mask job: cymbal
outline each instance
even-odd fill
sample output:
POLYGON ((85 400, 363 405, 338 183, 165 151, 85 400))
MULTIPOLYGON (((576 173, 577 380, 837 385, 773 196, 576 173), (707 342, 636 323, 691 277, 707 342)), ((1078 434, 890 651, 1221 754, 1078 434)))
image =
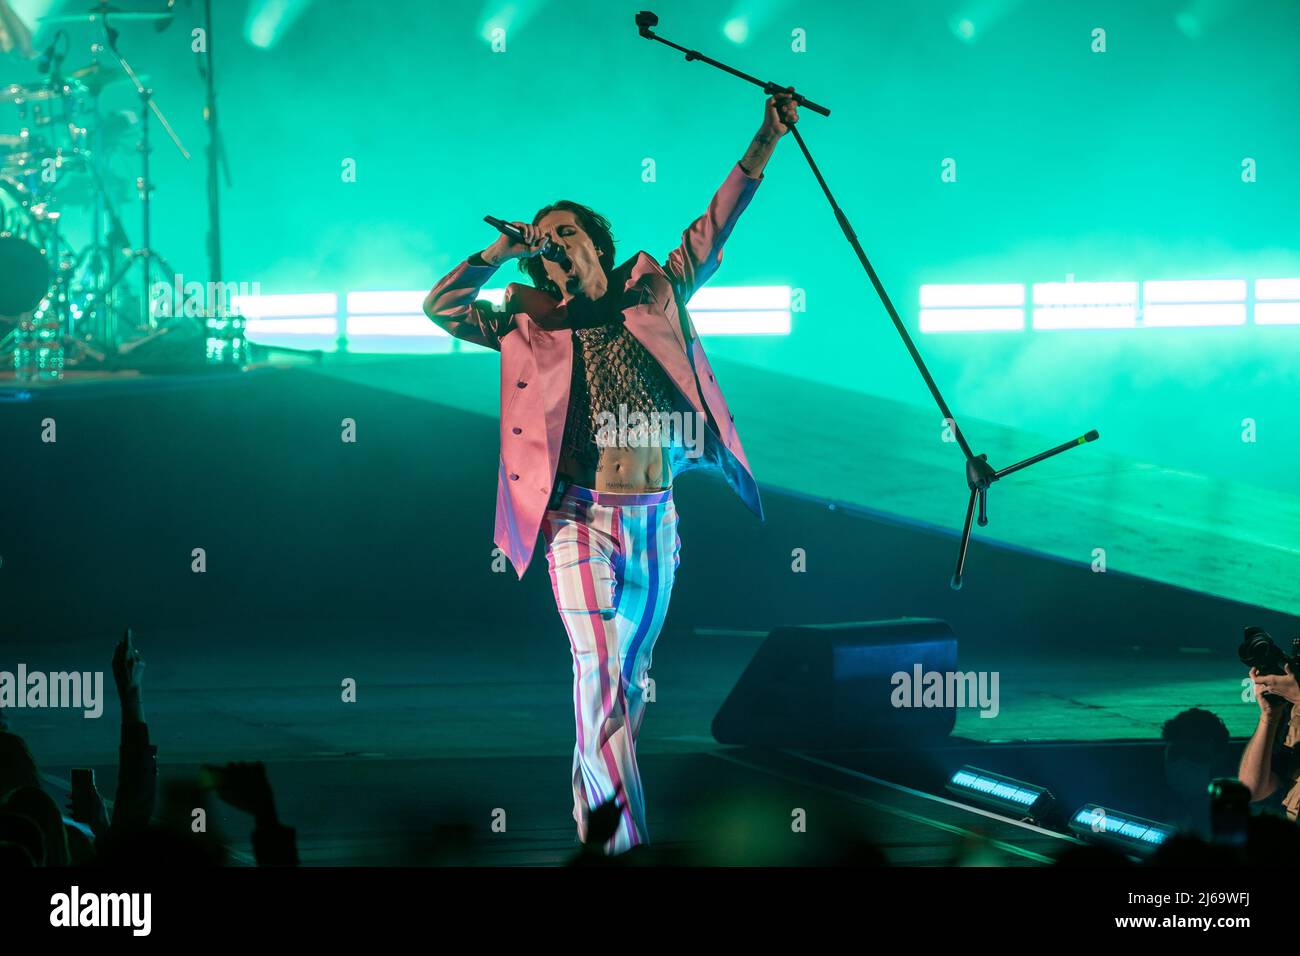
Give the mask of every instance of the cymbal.
POLYGON ((151 12, 121 11, 120 9, 96 5, 93 9, 80 14, 64 13, 39 17, 38 21, 43 24, 60 24, 93 23, 108 18, 115 22, 154 22, 172 18, 174 14, 170 10, 163 12, 151 12))
MULTIPOLYGON (((67 78, 83 85, 90 94, 95 95, 108 86, 128 79, 127 75, 120 69, 111 69, 103 63, 96 63, 81 68, 67 75, 67 78)), ((146 84, 150 78, 150 74, 137 74, 141 84, 146 84)))
MULTIPOLYGON (((92 64, 64 77, 62 85, 36 84, 11 84, 0 88, 0 104, 44 101, 82 93, 97 95, 105 88, 128 78, 124 72, 112 69, 102 64, 92 64)), ((147 85, 151 74, 137 74, 140 82, 147 85)))

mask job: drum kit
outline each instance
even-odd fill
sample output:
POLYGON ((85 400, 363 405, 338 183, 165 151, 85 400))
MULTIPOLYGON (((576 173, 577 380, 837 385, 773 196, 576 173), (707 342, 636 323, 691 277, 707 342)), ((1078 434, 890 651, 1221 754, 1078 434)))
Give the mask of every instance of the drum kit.
POLYGON ((171 22, 172 12, 122 12, 102 1, 86 13, 46 16, 40 23, 57 29, 37 67, 43 78, 35 83, 0 86, 0 370, 11 366, 21 381, 60 380, 65 367, 94 369, 117 366, 115 359, 159 332, 171 317, 154 315, 149 296, 156 280, 170 285, 175 272, 150 244, 150 133, 152 117, 187 161, 190 155, 153 99, 147 76, 138 75, 118 49, 119 27, 153 25, 160 31, 171 22), (103 93, 117 89, 134 90, 139 111, 105 109, 103 93), (84 42, 85 62, 70 70, 64 68, 74 41, 84 42), (138 208, 138 221, 127 206, 138 208))

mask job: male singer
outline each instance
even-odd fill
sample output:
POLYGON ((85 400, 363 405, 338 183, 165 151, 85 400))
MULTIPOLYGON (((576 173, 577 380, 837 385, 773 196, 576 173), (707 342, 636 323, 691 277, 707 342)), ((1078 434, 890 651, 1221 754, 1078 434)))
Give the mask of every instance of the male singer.
POLYGON ((614 801, 619 809, 618 828, 601 849, 612 855, 649 840, 634 744, 644 715, 651 654, 668 606, 681 546, 671 487, 673 476, 698 467, 717 469, 749 508, 762 519, 760 497, 729 411, 684 305, 720 266, 723 245, 756 191, 775 145, 798 119, 796 102, 785 92, 767 100, 763 122, 743 157, 662 265, 643 251, 617 266, 609 222, 586 206, 566 200, 542 208, 529 223, 513 222, 522 242, 503 236, 463 262, 434 286, 424 302, 425 314, 455 337, 501 351, 500 450, 495 539, 522 579, 541 530, 557 607, 569 637, 573 658, 576 731, 572 781, 578 838, 586 844, 590 811, 614 801), (509 284, 501 312, 473 300, 503 262, 517 258, 534 285, 509 284), (539 255, 546 241, 563 251, 558 260, 539 255))

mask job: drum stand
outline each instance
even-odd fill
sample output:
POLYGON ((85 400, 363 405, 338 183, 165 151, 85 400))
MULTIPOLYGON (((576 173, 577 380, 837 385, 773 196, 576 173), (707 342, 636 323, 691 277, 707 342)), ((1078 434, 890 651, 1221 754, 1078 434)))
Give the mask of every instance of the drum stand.
POLYGON ((141 248, 132 250, 126 263, 102 287, 102 296, 108 296, 136 265, 140 263, 141 317, 137 330, 143 332, 154 331, 158 324, 151 308, 151 295, 153 271, 155 264, 167 278, 168 287, 173 286, 175 273, 167 262, 151 245, 151 200, 152 184, 150 178, 150 113, 156 117, 185 160, 191 158, 175 131, 152 98, 152 90, 144 85, 136 73, 117 48, 117 30, 112 27, 106 15, 103 20, 107 47, 135 88, 141 104, 140 116, 141 130, 140 150, 141 156, 141 175, 138 181, 142 210, 141 248))

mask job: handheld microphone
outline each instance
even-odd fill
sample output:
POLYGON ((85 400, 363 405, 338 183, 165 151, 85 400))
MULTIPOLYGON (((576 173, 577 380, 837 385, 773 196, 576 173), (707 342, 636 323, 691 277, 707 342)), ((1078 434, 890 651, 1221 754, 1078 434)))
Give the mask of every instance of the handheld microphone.
MULTIPOLYGON (((571 269, 571 263, 564 249, 552 243, 549 238, 543 241, 540 251, 542 257, 555 262, 562 268, 566 270, 571 269)), ((506 221, 490 216, 485 216, 484 221, 491 225, 513 242, 518 243, 525 243, 525 237, 519 230, 506 221)))

